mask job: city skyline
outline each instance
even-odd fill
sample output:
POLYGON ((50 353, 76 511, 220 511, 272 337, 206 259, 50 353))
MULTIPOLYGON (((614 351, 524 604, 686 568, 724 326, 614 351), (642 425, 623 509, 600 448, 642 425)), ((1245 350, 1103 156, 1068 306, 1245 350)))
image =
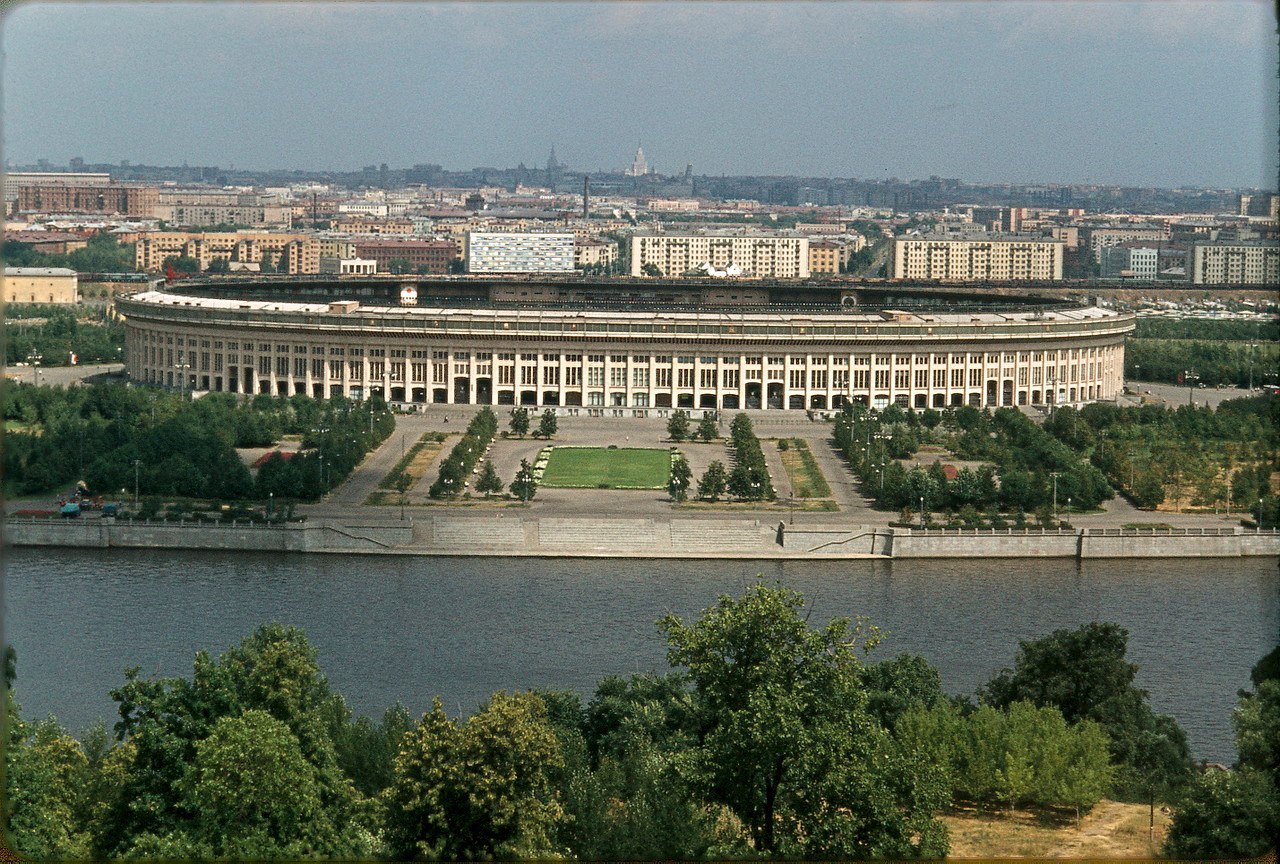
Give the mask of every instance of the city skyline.
POLYGON ((31 4, 10 11, 4 19, 4 157, 12 162, 87 160, 230 165, 253 171, 291 167, 341 171, 369 163, 540 166, 553 144, 560 163, 578 170, 621 171, 641 143, 651 169, 674 176, 691 162, 699 174, 897 178, 954 177, 972 182, 1276 188, 1275 22, 1266 3, 1160 4, 696 4, 575 4, 146 5, 31 4), (106 60, 125 70, 145 55, 146 67, 178 74, 100 73, 106 60), (100 50, 82 58, 71 46, 93 42, 100 50), (232 33, 236 38, 210 42, 208 33, 232 33))

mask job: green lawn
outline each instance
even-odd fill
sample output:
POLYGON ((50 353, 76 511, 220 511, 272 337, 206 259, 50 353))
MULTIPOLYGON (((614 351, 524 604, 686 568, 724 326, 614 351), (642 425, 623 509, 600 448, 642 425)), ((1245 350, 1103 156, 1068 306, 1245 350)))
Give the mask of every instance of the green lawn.
POLYGON ((624 448, 617 449, 595 448, 557 447, 552 452, 540 485, 554 488, 665 489, 670 473, 670 451, 663 449, 624 448))

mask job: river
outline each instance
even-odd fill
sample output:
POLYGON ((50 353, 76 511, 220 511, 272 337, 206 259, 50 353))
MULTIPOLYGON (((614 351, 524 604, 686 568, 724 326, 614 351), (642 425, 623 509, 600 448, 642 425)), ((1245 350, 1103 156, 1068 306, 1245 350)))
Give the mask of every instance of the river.
POLYGON ((811 604, 815 623, 836 616, 866 616, 887 634, 872 659, 917 652, 939 668, 947 691, 969 694, 1014 658, 1018 641, 1094 620, 1118 622, 1130 631, 1129 655, 1156 710, 1174 715, 1187 732, 1195 757, 1227 764, 1235 760, 1229 716, 1252 665, 1276 643, 1280 627, 1280 577, 1275 559, 1101 561, 1037 560, 960 560, 784 562, 430 558, 27 548, 7 550, 5 635, 18 651, 16 694, 28 719, 53 715, 76 733, 98 718, 117 719, 108 691, 122 681, 125 667, 140 666, 145 674, 189 675, 198 648, 217 654, 268 621, 302 626, 318 650, 322 669, 356 712, 376 715, 397 699, 418 713, 438 694, 450 712, 469 712, 496 689, 573 688, 588 697, 603 675, 666 670, 665 646, 653 622, 668 611, 691 618, 723 593, 736 594, 760 576, 800 590, 811 604))

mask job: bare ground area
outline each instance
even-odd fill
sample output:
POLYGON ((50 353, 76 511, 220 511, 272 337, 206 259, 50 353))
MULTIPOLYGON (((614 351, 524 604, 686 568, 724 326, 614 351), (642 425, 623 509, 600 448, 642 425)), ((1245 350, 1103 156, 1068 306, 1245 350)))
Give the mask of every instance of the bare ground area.
POLYGON ((1143 804, 1128 804, 1103 799, 1076 824, 1073 813, 1065 811, 1050 813, 1019 809, 995 811, 980 811, 958 808, 941 816, 950 831, 951 858, 1150 858, 1159 852, 1169 823, 1169 816, 1156 807, 1153 845, 1149 838, 1149 808, 1143 804))

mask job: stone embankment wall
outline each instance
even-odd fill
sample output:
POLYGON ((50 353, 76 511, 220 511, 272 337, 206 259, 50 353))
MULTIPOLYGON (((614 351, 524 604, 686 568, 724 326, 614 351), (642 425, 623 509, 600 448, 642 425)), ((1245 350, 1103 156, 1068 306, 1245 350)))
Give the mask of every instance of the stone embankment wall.
POLYGON ((433 515, 401 523, 340 523, 324 521, 278 525, 172 523, 89 518, 78 520, 8 519, 5 524, 5 541, 14 546, 40 546, 430 555, 546 556, 677 558, 1074 558, 1078 559, 1119 558, 1280 556, 1280 531, 1233 528, 1141 529, 909 529, 872 526, 763 524, 757 520, 538 518, 433 515))

